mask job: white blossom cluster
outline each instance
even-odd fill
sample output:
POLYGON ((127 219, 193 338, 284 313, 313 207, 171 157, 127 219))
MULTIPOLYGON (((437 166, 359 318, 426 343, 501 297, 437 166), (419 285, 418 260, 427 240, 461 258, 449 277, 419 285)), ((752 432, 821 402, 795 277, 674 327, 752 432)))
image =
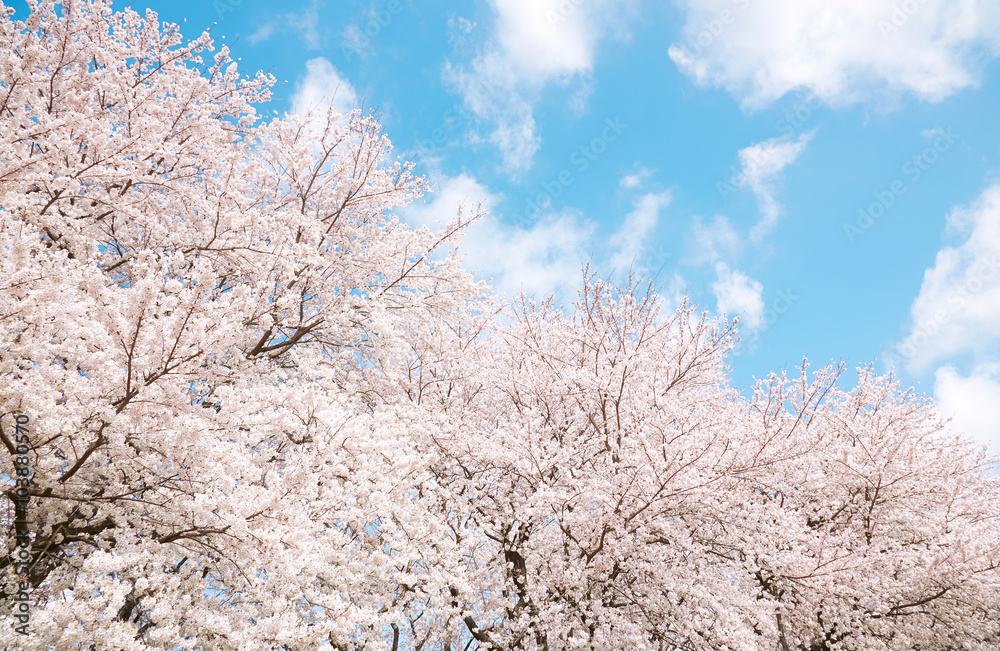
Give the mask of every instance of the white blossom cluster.
MULTIPOLYGON (((577 302, 565 310, 524 299, 506 305, 463 271, 454 244, 471 216, 460 214, 439 232, 406 227, 391 212, 424 191, 369 115, 263 118, 252 106, 268 98, 273 78, 241 77, 224 47, 214 55, 208 34, 189 42, 152 12, 112 11, 109 0, 37 0, 24 23, 0 17, 0 478, 14 476, 14 414, 31 415, 31 633, 17 636, 8 607, 0 608, 0 643, 23 650, 526 650, 983 650, 1000 648, 1000 485, 983 453, 944 428, 930 403, 864 368, 854 389, 842 387, 842 367, 762 380, 749 400, 727 385, 725 355, 735 342, 735 324, 699 317, 690 305, 667 311, 652 289, 612 286, 589 274, 577 302)), ((11 557, 0 558, 0 603, 7 604, 19 584, 11 557)), ((8 481, 0 524, 12 550, 12 483, 8 481)))

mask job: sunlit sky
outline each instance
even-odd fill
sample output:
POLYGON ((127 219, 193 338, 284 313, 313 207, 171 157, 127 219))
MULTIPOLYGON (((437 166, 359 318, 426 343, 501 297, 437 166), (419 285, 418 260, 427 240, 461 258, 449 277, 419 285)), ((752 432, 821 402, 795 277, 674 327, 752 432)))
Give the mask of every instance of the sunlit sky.
POLYGON ((376 111, 401 158, 415 161, 435 191, 401 213, 411 223, 433 225, 481 202, 490 213, 469 230, 466 266, 510 295, 521 290, 572 299, 585 262, 603 277, 651 276, 671 303, 684 295, 712 314, 742 315, 742 342, 729 358, 734 386, 745 387, 773 370, 793 373, 805 355, 814 367, 843 361, 851 368, 871 362, 937 399, 955 426, 1000 450, 1000 72, 1000 3, 992 0, 678 0, 673 3, 631 0, 352 1, 135 0, 133 10, 153 9, 191 38, 210 27, 218 45, 228 44, 247 74, 263 68, 279 81, 269 112, 303 111, 327 103, 376 111))

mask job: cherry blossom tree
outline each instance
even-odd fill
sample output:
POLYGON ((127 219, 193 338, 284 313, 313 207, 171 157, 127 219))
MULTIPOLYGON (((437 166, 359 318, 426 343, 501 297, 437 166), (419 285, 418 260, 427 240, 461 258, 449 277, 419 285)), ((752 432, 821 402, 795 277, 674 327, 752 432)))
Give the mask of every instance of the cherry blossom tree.
POLYGON ((924 399, 862 368, 856 388, 844 389, 842 368, 769 377, 747 398, 728 385, 725 357, 735 341, 737 325, 664 304, 651 287, 612 285, 585 273, 577 303, 566 307, 524 298, 507 305, 462 270, 458 243, 471 215, 459 213, 438 232, 405 226, 394 214, 426 188, 397 160, 375 117, 361 111, 264 118, 253 107, 270 98, 270 76, 244 77, 207 33, 189 42, 152 12, 113 11, 106 0, 35 1, 23 23, 5 8, 0 31, 0 465, 9 514, 15 499, 15 415, 31 416, 29 525, 1 518, 9 551, 18 534, 30 538, 30 569, 19 577, 11 556, 0 560, 0 601, 9 602, 25 580, 31 592, 31 635, 14 634, 10 612, 0 612, 3 637, 19 649, 416 650, 697 649, 993 649, 1000 643, 1000 486, 983 454, 947 430, 924 399))
POLYGON ((1000 639, 997 592, 1000 575, 1000 493, 984 453, 946 432, 928 402, 863 368, 853 391, 837 388, 843 368, 825 368, 809 379, 804 364, 800 377, 773 376, 759 384, 749 400, 725 386, 724 354, 733 343, 733 326, 697 318, 689 306, 664 314, 655 293, 590 281, 571 313, 525 302, 476 359, 475 367, 486 370, 471 392, 459 393, 436 377, 420 385, 424 397, 437 386, 438 410, 455 412, 463 424, 441 447, 450 464, 438 471, 452 488, 453 531, 471 548, 491 550, 478 560, 496 582, 469 602, 469 629, 482 644, 501 648, 802 649, 992 649, 1000 639))
MULTIPOLYGON (((252 105, 269 98, 270 77, 241 78, 225 47, 206 61, 212 43, 207 33, 189 43, 152 13, 113 12, 106 2, 41 2, 21 24, 6 10, 2 24, 0 150, 0 279, 3 473, 13 477, 12 415, 29 413, 33 423, 30 587, 35 598, 30 648, 312 648, 321 643, 372 645, 392 619, 391 602, 408 575, 435 571, 420 562, 434 539, 433 493, 417 494, 430 466, 411 439, 420 435, 421 423, 388 389, 408 339, 429 319, 451 315, 480 292, 452 255, 435 255, 435 249, 457 226, 437 234, 406 228, 388 212, 419 194, 423 186, 406 165, 390 162, 391 146, 372 117, 361 115, 261 120, 252 105)), ((8 599, 17 585, 8 571, 2 591, 8 599)))

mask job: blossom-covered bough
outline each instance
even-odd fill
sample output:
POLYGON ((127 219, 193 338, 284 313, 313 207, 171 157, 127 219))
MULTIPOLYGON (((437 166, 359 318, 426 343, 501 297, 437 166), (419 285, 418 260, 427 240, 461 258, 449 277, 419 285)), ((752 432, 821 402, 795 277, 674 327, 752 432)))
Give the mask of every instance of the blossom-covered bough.
MULTIPOLYGON (((24 23, 6 9, 0 27, 0 465, 7 514, 15 501, 15 415, 31 417, 30 567, 20 578, 12 555, 0 559, 0 602, 10 603, 21 579, 30 583, 30 636, 17 635, 9 608, 0 609, 0 640, 11 649, 425 650, 690 649, 868 650, 994 649, 1000 645, 1000 487, 984 454, 943 428, 929 403, 865 368, 848 391, 839 368, 763 380, 748 400, 727 385, 725 355, 735 340, 735 324, 700 317, 692 307, 667 308, 651 288, 611 285, 587 274, 577 303, 566 308, 524 299, 507 306, 463 271, 454 245, 469 217, 460 214, 438 232, 408 227, 393 212, 425 189, 408 164, 397 163, 375 118, 361 112, 264 119, 252 107, 269 98, 270 77, 241 78, 224 47, 213 58, 209 35, 185 42, 174 27, 100 1, 34 2, 24 23)), ((15 524, 2 516, 7 551, 14 550, 15 524)))

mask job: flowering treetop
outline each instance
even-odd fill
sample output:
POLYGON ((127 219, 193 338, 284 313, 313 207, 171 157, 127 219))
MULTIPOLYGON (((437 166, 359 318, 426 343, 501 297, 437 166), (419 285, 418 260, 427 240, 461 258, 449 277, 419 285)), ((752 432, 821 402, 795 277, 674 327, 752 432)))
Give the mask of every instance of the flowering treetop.
POLYGON ((746 399, 727 385, 725 355, 736 337, 735 324, 700 316, 687 303, 670 310, 650 287, 615 287, 589 274, 574 306, 499 301, 460 268, 461 212, 439 232, 407 227, 392 212, 425 190, 409 164, 396 162, 376 119, 361 112, 261 119, 253 105, 269 99, 270 77, 242 78, 224 47, 214 55, 208 33, 188 42, 151 12, 113 11, 108 1, 34 2, 24 23, 6 9, 0 24, 0 469, 15 497, 14 414, 32 415, 30 524, 2 520, 12 548, 17 532, 30 538, 30 569, 19 577, 10 558, 0 560, 5 603, 27 582, 32 602, 31 634, 15 641, 23 649, 613 649, 991 649, 1000 644, 1000 489, 982 453, 947 433, 928 402, 863 368, 855 389, 840 388, 841 368, 769 377, 746 399))

